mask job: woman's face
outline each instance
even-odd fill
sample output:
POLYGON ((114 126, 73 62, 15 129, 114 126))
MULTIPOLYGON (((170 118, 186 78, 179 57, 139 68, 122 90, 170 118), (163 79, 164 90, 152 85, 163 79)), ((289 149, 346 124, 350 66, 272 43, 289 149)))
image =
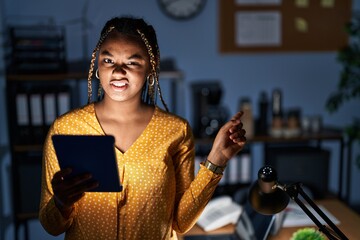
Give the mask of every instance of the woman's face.
POLYGON ((115 31, 109 34, 107 38, 103 43, 99 51, 98 64, 100 82, 101 82, 104 92, 104 98, 109 98, 115 101, 128 101, 130 100, 141 101, 142 90, 146 77, 150 70, 149 57, 146 48, 143 43, 115 31))

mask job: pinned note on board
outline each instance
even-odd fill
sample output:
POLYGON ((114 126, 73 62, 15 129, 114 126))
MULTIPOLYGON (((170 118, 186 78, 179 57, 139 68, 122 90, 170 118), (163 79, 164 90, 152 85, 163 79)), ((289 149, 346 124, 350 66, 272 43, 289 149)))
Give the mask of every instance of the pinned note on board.
POLYGON ((306 20, 306 19, 300 17, 296 17, 295 20, 295 28, 298 32, 302 32, 304 33, 308 32, 308 24, 306 20))
POLYGON ((335 4, 335 0, 321 0, 321 6, 325 8, 333 8, 335 4))
POLYGON ((305 8, 309 6, 309 0, 296 0, 295 2, 295 6, 301 8, 305 8))

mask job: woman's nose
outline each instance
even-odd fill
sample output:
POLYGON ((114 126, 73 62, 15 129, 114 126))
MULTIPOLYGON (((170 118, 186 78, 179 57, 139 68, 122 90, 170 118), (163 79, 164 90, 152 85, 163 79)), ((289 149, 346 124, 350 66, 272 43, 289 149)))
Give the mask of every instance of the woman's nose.
POLYGON ((119 65, 117 65, 114 67, 113 74, 117 74, 124 75, 126 74, 125 66, 119 65))

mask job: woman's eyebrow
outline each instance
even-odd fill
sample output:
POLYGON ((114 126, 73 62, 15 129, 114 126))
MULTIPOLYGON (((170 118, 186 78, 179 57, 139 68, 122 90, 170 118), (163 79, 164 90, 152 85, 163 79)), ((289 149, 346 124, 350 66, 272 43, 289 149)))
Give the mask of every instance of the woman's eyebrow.
MULTIPOLYGON (((141 60, 145 59, 141 54, 137 53, 131 55, 127 58, 130 59, 137 59, 141 60)), ((108 50, 104 50, 99 54, 105 56, 113 57, 113 53, 112 55, 108 50)))
POLYGON ((145 59, 141 54, 137 53, 136 53, 132 55, 127 59, 138 59, 142 60, 145 59))
POLYGON ((113 56, 108 50, 104 50, 99 54, 107 56, 111 56, 112 57, 113 56))

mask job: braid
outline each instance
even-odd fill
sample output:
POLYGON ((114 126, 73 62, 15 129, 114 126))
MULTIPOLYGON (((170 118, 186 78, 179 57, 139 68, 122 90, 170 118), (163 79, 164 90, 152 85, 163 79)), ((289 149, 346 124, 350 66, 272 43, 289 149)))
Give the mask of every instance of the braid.
MULTIPOLYGON (((147 49, 150 58, 151 70, 151 75, 154 77, 160 99, 166 110, 167 111, 169 111, 167 105, 164 100, 162 95, 160 86, 159 82, 160 62, 160 53, 158 45, 154 42, 154 46, 156 49, 156 57, 155 57, 153 48, 150 44, 144 33, 142 33, 138 28, 137 31, 144 43, 147 49)), ((155 37, 155 32, 151 26, 149 26, 149 27, 151 31, 149 32, 153 32, 155 37)), ((148 91, 151 92, 154 90, 151 90, 152 86, 148 86, 148 91)), ((150 100, 155 102, 155 97, 150 97, 151 99, 150 100)), ((155 87, 155 83, 154 86, 152 87, 155 87)))
POLYGON ((114 28, 113 26, 110 26, 101 36, 94 50, 93 51, 91 56, 92 56, 91 60, 90 65, 88 76, 88 103, 90 103, 92 99, 92 79, 94 68, 96 58, 96 54, 98 50, 99 50, 101 45, 104 41, 108 35, 114 28))
POLYGON ((94 67, 94 64, 96 56, 97 49, 94 49, 92 55, 90 66, 88 74, 88 79, 87 83, 88 91, 88 103, 90 103, 92 99, 92 79, 94 67))

